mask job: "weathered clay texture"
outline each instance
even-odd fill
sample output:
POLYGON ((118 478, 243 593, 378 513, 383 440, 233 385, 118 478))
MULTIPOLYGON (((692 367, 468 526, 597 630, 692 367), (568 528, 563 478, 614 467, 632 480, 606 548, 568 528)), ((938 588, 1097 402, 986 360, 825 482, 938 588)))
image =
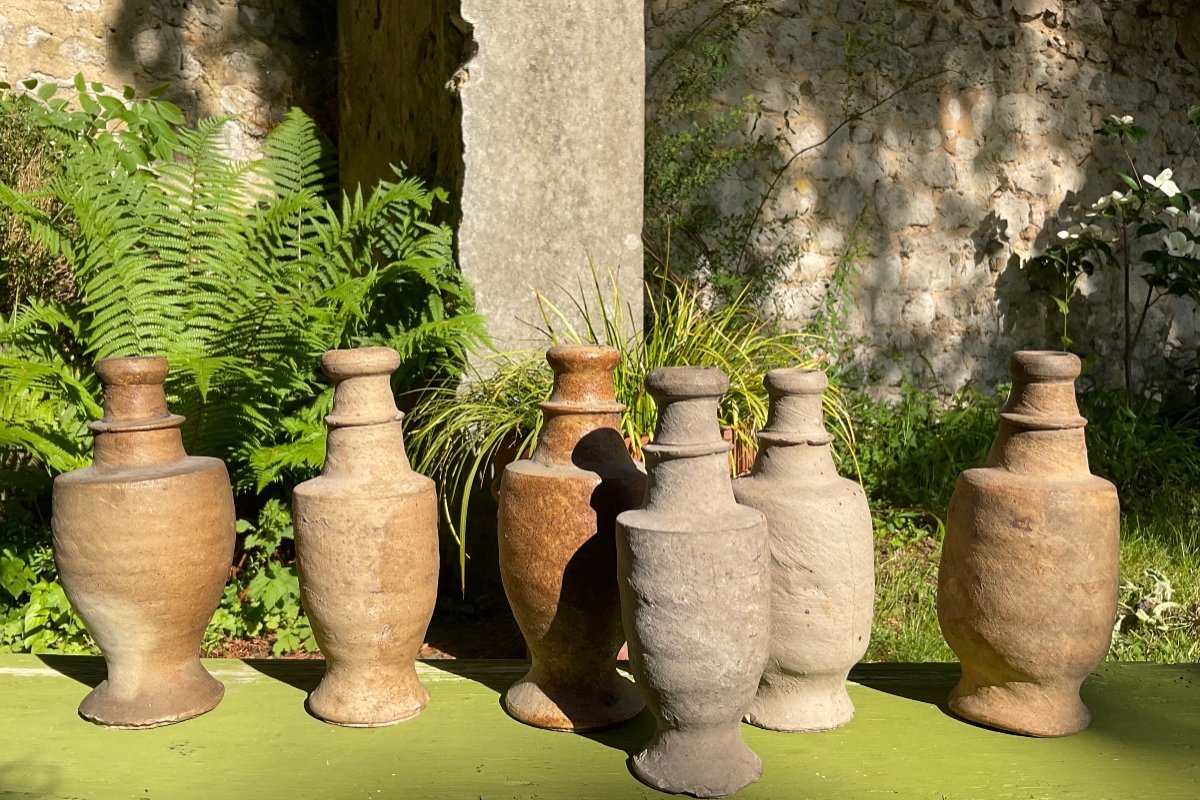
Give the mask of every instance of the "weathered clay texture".
POLYGON ((504 706, 516 719, 546 729, 583 731, 607 727, 634 717, 645 705, 636 688, 616 671, 616 656, 623 640, 615 563, 614 524, 618 513, 638 506, 644 497, 646 477, 632 462, 619 429, 622 406, 614 400, 613 371, 620 354, 608 347, 563 346, 550 349, 546 355, 555 375, 553 394, 541 407, 545 420, 533 456, 506 466, 500 488, 498 521, 500 566, 505 590, 532 657, 531 670, 505 693, 504 706))
POLYGON ((681 367, 655 370, 645 384, 659 407, 659 422, 654 442, 645 447, 650 480, 645 507, 618 516, 617 555, 623 613, 632 670, 658 723, 654 736, 631 761, 633 773, 659 790, 705 797, 728 796, 761 777, 762 763, 741 738, 740 722, 753 700, 768 654, 770 559, 767 530, 762 514, 735 502, 728 467, 729 444, 722 439, 717 419, 718 402, 728 387, 727 377, 718 369, 681 367))
POLYGON ((427 704, 429 695, 413 667, 434 610, 439 564, 435 483, 412 470, 405 452, 401 418, 390 387, 390 375, 401 364, 398 354, 388 347, 328 351, 321 359, 322 369, 335 383, 334 407, 326 421, 329 428, 326 460, 321 476, 296 486, 293 496, 295 533, 302 602, 327 663, 325 676, 307 700, 308 711, 326 721, 351 727, 374 727, 396 723, 417 715, 427 704))
POLYGON ((201 637, 221 597, 232 560, 235 535, 235 513, 227 469, 219 459, 187 456, 179 430, 185 418, 168 412, 163 386, 169 368, 165 358, 116 358, 99 361, 95 369, 104 387, 104 417, 90 426, 95 436, 94 465, 58 476, 54 481, 52 526, 55 559, 66 594, 105 657, 109 675, 83 700, 78 713, 97 724, 122 728, 154 727, 188 719, 213 709, 223 696, 223 687, 199 663, 201 637))
POLYGON ((771 399, 768 423, 759 435, 760 450, 752 474, 733 483, 737 501, 762 512, 767 520, 771 545, 772 590, 769 658, 757 694, 745 720, 760 727, 788 731, 818 731, 838 727, 852 719, 855 710, 844 686, 849 670, 867 651, 872 623, 874 580, 872 523, 866 497, 858 483, 838 476, 830 450, 831 436, 824 427, 822 399, 828 382, 823 372, 792 369, 771 370, 764 381, 771 399))
POLYGON ((1119 503, 1114 485, 1089 473, 1083 419, 1078 413, 1073 384, 1081 369, 1078 357, 1064 352, 1016 352, 1009 363, 1014 388, 1001 414, 1000 428, 984 466, 961 474, 951 501, 939 577, 938 616, 944 636, 963 664, 963 677, 950 694, 950 708, 958 715, 989 726, 1036 736, 1063 736, 1086 728, 1091 716, 1079 697, 1080 684, 1108 652, 1118 596, 1119 503))

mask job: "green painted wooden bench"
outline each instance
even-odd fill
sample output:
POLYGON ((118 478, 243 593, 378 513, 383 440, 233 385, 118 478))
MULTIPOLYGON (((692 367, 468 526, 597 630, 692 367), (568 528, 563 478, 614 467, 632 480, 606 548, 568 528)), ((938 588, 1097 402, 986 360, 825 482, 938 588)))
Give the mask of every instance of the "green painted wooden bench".
MULTIPOLYGON (((636 781, 627 771, 626 760, 652 729, 647 713, 618 729, 586 736, 545 732, 512 721, 499 706, 499 693, 523 671, 519 661, 436 661, 418 665, 433 697, 429 708, 415 720, 384 729, 344 729, 320 723, 302 710, 305 691, 316 684, 324 664, 319 661, 208 661, 207 665, 227 687, 225 701, 212 713, 181 724, 148 731, 107 731, 81 720, 74 711, 89 687, 103 678, 103 660, 93 657, 0 655, 0 798, 60 798, 142 800, 218 799, 477 798, 631 798, 664 796, 636 781)), ((1096 717, 1089 731, 1061 740, 1036 740, 985 730, 954 719, 944 710, 944 697, 958 675, 956 664, 875 664, 855 669, 851 692, 858 717, 843 729, 823 734, 787 735, 744 727, 746 739, 764 760, 764 778, 738 798, 847 798, 1064 800, 1200 798, 1200 666, 1104 665, 1085 685, 1084 696, 1096 717)))

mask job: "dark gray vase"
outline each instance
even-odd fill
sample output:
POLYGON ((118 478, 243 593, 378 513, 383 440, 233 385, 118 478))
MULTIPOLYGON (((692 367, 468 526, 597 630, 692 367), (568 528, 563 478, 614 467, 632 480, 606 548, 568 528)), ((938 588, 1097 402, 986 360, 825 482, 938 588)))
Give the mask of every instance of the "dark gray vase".
POLYGON ((625 630, 628 637, 631 668, 657 722, 657 730, 643 750, 631 759, 632 772, 648 784, 663 791, 710 797, 728 796, 761 777, 762 763, 741 738, 740 721, 753 700, 768 654, 770 563, 766 524, 760 513, 735 502, 728 465, 729 444, 723 441, 717 419, 718 402, 728 387, 728 379, 719 369, 679 367, 656 370, 647 379, 647 388, 658 404, 659 420, 655 441, 645 448, 650 478, 646 506, 617 517, 617 561, 625 630))

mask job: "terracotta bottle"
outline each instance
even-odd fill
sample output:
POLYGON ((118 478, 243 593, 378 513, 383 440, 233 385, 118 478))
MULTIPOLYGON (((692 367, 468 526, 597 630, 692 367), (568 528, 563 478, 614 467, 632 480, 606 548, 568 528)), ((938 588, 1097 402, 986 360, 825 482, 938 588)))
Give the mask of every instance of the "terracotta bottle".
POLYGON ((56 564, 67 596, 105 656, 108 677, 83 700, 78 713, 96 724, 121 728, 154 727, 180 721, 208 712, 220 702, 224 688, 199 663, 201 637, 221 598, 232 561, 235 536, 235 512, 227 469, 219 459, 187 456, 179 429, 185 418, 168 412, 163 385, 169 369, 166 358, 101 359, 94 367, 104 388, 104 417, 90 426, 95 436, 93 466, 57 476, 53 489, 53 543, 56 564))
POLYGON ((618 516, 617 555, 625 627, 628 635, 632 670, 658 723, 655 734, 630 763, 636 776, 657 789, 709 798, 730 795, 761 777, 762 763, 741 738, 740 722, 754 698, 768 654, 770 563, 767 529, 762 513, 735 502, 729 471, 729 444, 722 439, 716 411, 729 382, 719 369, 682 367, 654 370, 645 382, 660 411, 655 441, 644 448, 651 478, 645 507, 618 516))
POLYGON ((870 638, 874 593, 873 535, 871 517, 864 492, 857 482, 838 476, 829 446, 832 438, 824 426, 822 398, 828 383, 824 372, 779 368, 768 373, 764 382, 770 397, 769 420, 759 435, 759 453, 751 475, 733 482, 737 501, 762 512, 767 519, 771 545, 772 588, 769 660, 746 720, 760 727, 785 731, 821 731, 841 726, 853 718, 854 708, 844 686, 849 670, 865 654, 870 638))
POLYGON ((1078 413, 1073 382, 1080 372, 1080 359, 1069 353, 1028 351, 1014 354, 1009 365, 1013 386, 985 466, 962 473, 952 496, 939 576, 938 615, 943 635, 962 662, 962 678, 950 694, 949 708, 960 716, 988 726, 1036 736, 1063 736, 1085 729, 1091 718, 1078 693, 1082 682, 1108 652, 1118 598, 1119 502, 1113 484, 1090 474, 1083 429, 1086 422, 1078 413))
POLYGON ((306 701, 310 713, 328 722, 351 727, 378 727, 412 718, 424 709, 430 696, 415 672, 415 663, 435 607, 439 560, 437 507, 434 481, 413 471, 406 455, 401 421, 389 380, 401 362, 397 352, 387 347, 327 351, 321 359, 322 370, 335 382, 334 405, 328 417, 327 458, 320 476, 296 486, 293 495, 295 538, 302 603, 327 664, 324 678, 306 701))
POLYGON ((548 729, 584 731, 611 726, 636 716, 645 704, 635 687, 616 671, 616 656, 623 640, 615 565, 614 522, 618 513, 641 504, 647 479, 630 458, 619 429, 622 406, 615 399, 612 374, 620 354, 610 347, 562 346, 549 349, 547 359, 554 372, 554 391, 542 407, 544 424, 532 456, 506 466, 501 482, 498 518, 500 567, 504 588, 533 660, 529 672, 506 692, 503 702, 510 715, 528 724, 548 729))

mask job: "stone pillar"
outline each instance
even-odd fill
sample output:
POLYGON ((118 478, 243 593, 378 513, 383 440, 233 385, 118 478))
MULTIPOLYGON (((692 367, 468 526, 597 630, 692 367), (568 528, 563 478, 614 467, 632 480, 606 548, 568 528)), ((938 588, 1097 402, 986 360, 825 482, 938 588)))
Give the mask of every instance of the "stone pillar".
POLYGON ((501 350, 543 343, 531 324, 541 324, 535 293, 539 290, 565 311, 580 282, 589 291, 593 265, 606 286, 609 272, 618 273, 622 306, 632 305, 635 323, 641 325, 641 250, 644 87, 644 5, 637 0, 340 0, 342 182, 367 182, 386 174, 388 162, 401 162, 450 190, 456 196, 457 249, 462 270, 476 288, 479 310, 487 316, 490 333, 501 350))

